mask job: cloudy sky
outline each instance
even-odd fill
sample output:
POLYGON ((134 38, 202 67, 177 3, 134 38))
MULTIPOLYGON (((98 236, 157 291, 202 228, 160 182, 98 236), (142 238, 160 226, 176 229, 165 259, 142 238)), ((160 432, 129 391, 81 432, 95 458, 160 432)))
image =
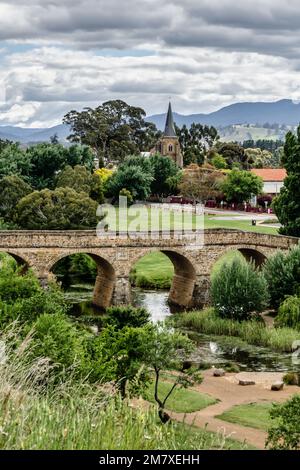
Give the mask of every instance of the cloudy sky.
POLYGON ((181 113, 209 112, 236 101, 271 101, 283 98, 300 99, 300 0, 176 0, 14 0, 0 1, 0 124, 6 124, 36 127, 58 124, 66 111, 99 104, 107 99, 123 99, 133 105, 142 106, 148 114, 164 112, 170 96, 175 110, 181 113))

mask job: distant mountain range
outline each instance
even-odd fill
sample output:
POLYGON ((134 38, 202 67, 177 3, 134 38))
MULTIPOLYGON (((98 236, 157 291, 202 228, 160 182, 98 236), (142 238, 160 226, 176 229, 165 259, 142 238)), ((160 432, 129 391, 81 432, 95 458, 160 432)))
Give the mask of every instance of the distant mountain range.
MULTIPOLYGON (((274 124, 297 125, 300 121, 300 105, 288 99, 284 99, 276 102, 251 102, 237 103, 224 107, 217 111, 207 114, 200 114, 182 115, 174 112, 174 120, 180 128, 185 123, 188 127, 193 123, 200 123, 210 125, 217 127, 239 124, 255 124, 257 123, 262 125, 266 123, 274 124)), ((156 124, 159 129, 163 130, 164 127, 166 114, 160 114, 149 116, 148 120, 156 124)))
MULTIPOLYGON (((275 102, 247 102, 234 104, 224 107, 217 111, 207 114, 197 114, 185 115, 174 113, 174 119, 177 125, 181 127, 184 123, 189 127, 193 122, 212 125, 218 128, 239 124, 243 125, 252 124, 257 124, 262 125, 266 123, 292 126, 296 126, 300 121, 300 103, 296 103, 291 100, 285 99, 275 102)), ((25 144, 49 141, 51 136, 57 134, 59 140, 63 143, 67 141, 66 139, 70 132, 68 126, 62 124, 49 128, 34 128, 36 129, 7 126, 0 126, 0 139, 7 139, 25 144)), ((163 130, 165 123, 166 113, 146 117, 148 121, 155 123, 158 129, 163 130)))
POLYGON ((70 134, 70 130, 68 126, 63 124, 48 128, 25 128, 10 126, 0 126, 0 139, 7 139, 13 141, 17 141, 22 144, 26 144, 42 142, 49 141, 52 136, 57 135, 59 140, 63 143, 65 143, 68 135, 70 134))

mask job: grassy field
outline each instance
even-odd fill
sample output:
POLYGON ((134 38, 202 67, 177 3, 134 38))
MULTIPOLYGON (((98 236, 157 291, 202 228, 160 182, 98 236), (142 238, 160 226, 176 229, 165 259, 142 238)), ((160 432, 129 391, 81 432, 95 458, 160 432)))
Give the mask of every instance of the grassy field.
POLYGON ((269 413, 272 407, 272 403, 266 402, 260 403, 254 403, 239 405, 233 407, 229 410, 216 417, 224 421, 239 424, 244 426, 251 427, 256 429, 267 430, 271 422, 270 418, 269 413))
MULTIPOLYGON (((155 230, 163 230, 174 229, 180 230, 183 226, 186 230, 198 228, 203 228, 203 216, 181 212, 156 209, 151 210, 151 217, 146 209, 141 211, 139 215, 132 206, 126 214, 120 209, 116 208, 117 226, 120 230, 135 230, 136 225, 140 231, 146 231, 150 229, 155 230), (123 223, 127 220, 127 225, 123 223)), ((204 229, 218 228, 235 229, 254 232, 270 234, 278 234, 277 228, 256 225, 252 227, 251 220, 220 220, 214 215, 204 214, 204 229)), ((109 218, 105 219, 109 222, 109 218)), ((253 216, 255 220, 255 213, 253 216)), ((235 219, 236 215, 232 217, 235 219)))
MULTIPOLYGON (((206 394, 195 391, 190 389, 178 388, 172 394, 168 399, 165 407, 171 411, 182 413, 189 413, 200 410, 208 406, 216 403, 218 401, 216 399, 206 394)), ((167 394, 172 386, 172 382, 160 381, 158 391, 160 397, 164 398, 167 394)), ((150 402, 154 402, 154 382, 151 382, 148 387, 145 393, 144 398, 150 402)))

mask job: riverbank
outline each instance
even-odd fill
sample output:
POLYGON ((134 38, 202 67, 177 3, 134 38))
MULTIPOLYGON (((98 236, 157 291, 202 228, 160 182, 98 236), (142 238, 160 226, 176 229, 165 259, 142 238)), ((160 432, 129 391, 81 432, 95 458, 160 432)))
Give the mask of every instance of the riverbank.
POLYGON ((289 328, 272 328, 266 327, 264 323, 259 321, 248 321, 240 322, 233 320, 220 318, 214 312, 213 308, 200 311, 193 311, 175 316, 175 323, 178 328, 185 328, 193 330, 198 333, 202 333, 210 335, 216 335, 240 338, 250 344, 267 347, 272 350, 287 353, 291 353, 294 345, 296 341, 300 341, 300 331, 289 328))

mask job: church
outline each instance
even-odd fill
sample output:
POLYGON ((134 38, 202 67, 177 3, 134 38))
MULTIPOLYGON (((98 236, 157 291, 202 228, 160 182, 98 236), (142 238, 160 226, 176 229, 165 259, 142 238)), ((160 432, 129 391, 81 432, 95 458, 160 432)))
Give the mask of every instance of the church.
POLYGON ((159 140, 154 148, 150 153, 159 153, 164 156, 169 156, 181 169, 183 166, 183 157, 180 146, 179 140, 176 134, 171 103, 169 103, 164 132, 162 137, 159 140))

